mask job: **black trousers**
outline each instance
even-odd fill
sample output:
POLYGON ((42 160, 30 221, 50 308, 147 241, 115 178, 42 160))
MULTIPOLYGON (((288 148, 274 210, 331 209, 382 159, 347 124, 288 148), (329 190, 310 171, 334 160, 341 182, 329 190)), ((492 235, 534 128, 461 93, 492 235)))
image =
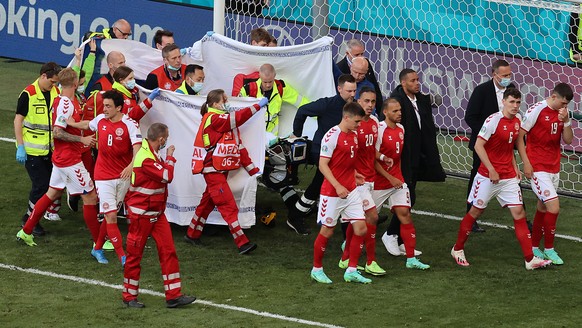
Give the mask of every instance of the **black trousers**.
MULTIPOLYGON (((307 199, 312 201, 316 201, 319 197, 322 184, 324 180, 323 174, 317 169, 311 182, 304 192, 303 196, 307 199)), ((290 211, 289 216, 295 218, 305 218, 310 211, 305 212, 298 209, 297 204, 304 207, 308 204, 303 203, 300 197, 295 207, 290 211)), ((311 153, 310 155, 309 164, 315 164, 318 168, 319 154, 315 154, 311 153)), ((313 204, 312 206, 317 206, 317 204, 313 204)))
POLYGON ((29 196, 29 201, 27 213, 24 217, 28 218, 32 210, 31 204, 34 204, 48 191, 52 168, 51 154, 44 156, 32 156, 28 155, 25 164, 26 169, 32 184, 29 196))

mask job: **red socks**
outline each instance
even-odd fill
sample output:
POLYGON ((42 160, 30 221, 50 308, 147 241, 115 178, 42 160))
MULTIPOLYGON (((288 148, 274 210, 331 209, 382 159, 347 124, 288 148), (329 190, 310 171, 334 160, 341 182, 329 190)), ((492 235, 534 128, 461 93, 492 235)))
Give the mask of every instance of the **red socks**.
POLYGON ((376 252, 375 254, 376 242, 376 234, 377 226, 373 224, 366 223, 367 227, 367 232, 365 236, 364 241, 366 248, 367 260, 367 264, 370 265, 376 258, 375 259, 376 252))
POLYGON ((123 245, 122 236, 118 227, 117 223, 109 223, 103 222, 107 224, 106 225, 107 235, 108 235, 110 240, 114 247, 115 251, 118 256, 118 257, 121 261, 121 257, 125 255, 124 248, 123 250, 123 245))
POLYGON ((350 246, 353 235, 353 227, 351 223, 348 223, 348 227, 346 231, 346 237, 345 241, 344 250, 341 259, 343 261, 349 259, 350 253, 350 246))
POLYGON ((532 246, 535 247, 539 247, 540 242, 543 235, 544 220, 545 212, 536 211, 534 218, 532 230, 532 246))
MULTIPOLYGON (((544 245, 545 249, 549 249, 554 247, 554 240, 555 236, 556 224, 558 216, 558 213, 554 213, 546 212, 544 218, 544 245)), ((538 243, 539 246, 539 240, 538 243)))
POLYGON ((454 247, 454 250, 458 251, 464 249, 464 245, 467 240, 472 228, 473 224, 475 223, 476 219, 472 217, 468 212, 463 218, 460 225, 458 235, 457 241, 454 247))
POLYGON ((106 239, 107 233, 107 224, 105 220, 103 220, 100 225, 99 235, 94 247, 95 250, 101 250, 106 239))
POLYGON ((97 210, 97 205, 83 205, 83 216, 86 224, 92 236, 93 242, 97 243, 99 236, 100 225, 97 218, 98 208, 97 210))
POLYGON ((401 238, 403 239, 404 244, 406 252, 406 258, 410 258, 414 257, 414 253, 416 245, 415 226, 411 223, 409 224, 401 224, 400 229, 401 238))
POLYGON ((47 209, 53 202, 49 197, 45 194, 37 201, 32 212, 29 217, 23 229, 26 234, 31 234, 34 228, 39 222, 43 215, 47 209))
POLYGON ((523 252, 525 260, 528 262, 533 259, 533 253, 532 249, 531 236, 525 218, 514 220, 515 233, 523 252))
POLYGON ((362 251, 363 247, 364 236, 359 236, 354 234, 351 239, 349 246, 346 243, 346 248, 350 247, 349 248, 349 262, 348 267, 356 268, 358 264, 358 261, 362 251))
MULTIPOLYGON (((322 268, 322 261, 326 247, 328 242, 328 238, 319 233, 314 243, 314 254, 313 267, 318 268, 322 268)), ((348 248, 347 244, 345 248, 348 248)))

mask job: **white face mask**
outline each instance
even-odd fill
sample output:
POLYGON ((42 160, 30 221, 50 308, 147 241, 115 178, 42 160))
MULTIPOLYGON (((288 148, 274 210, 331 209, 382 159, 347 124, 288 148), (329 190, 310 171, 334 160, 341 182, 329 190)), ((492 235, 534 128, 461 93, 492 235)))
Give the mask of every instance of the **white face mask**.
POLYGON ((83 85, 79 85, 77 89, 77 93, 82 94, 83 94, 85 90, 85 86, 83 85))

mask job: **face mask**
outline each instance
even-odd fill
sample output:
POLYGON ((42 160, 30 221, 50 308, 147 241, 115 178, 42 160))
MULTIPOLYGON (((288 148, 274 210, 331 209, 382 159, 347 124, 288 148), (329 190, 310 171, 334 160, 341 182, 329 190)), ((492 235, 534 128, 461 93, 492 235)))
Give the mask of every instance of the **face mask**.
POLYGON ((128 90, 133 90, 135 88, 136 84, 135 78, 131 80, 127 81, 125 85, 128 90))
POLYGON ((231 104, 227 102, 223 104, 223 108, 225 111, 230 112, 232 109, 230 105, 231 104))
POLYGON ((179 66, 178 68, 171 66, 173 65, 168 64, 167 67, 169 70, 173 71, 177 71, 181 68, 179 66))
POLYGON ((510 85, 511 81, 511 79, 509 78, 501 78, 499 82, 499 85, 503 87, 506 87, 510 85))
POLYGON ((79 94, 83 94, 85 90, 85 86, 84 85, 80 85, 79 87, 78 85, 77 91, 79 94))
POLYGON ((167 138, 162 145, 161 143, 159 150, 160 149, 161 150, 165 148, 167 143, 167 138))
POLYGON ((195 82, 192 88, 194 92, 199 93, 202 89, 204 85, 202 82, 195 82))

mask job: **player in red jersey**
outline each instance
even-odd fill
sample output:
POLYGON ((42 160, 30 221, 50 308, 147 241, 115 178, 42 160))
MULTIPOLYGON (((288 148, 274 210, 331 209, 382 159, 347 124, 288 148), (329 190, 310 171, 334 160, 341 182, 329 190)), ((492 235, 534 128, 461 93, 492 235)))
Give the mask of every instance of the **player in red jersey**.
POLYGON ((396 214, 401 223, 400 228, 400 234, 403 240, 407 259, 406 268, 426 270, 430 268, 430 266, 421 262, 415 257, 416 237, 416 232, 412 219, 410 210, 411 204, 409 190, 404 180, 401 168, 401 156, 404 140, 404 128, 400 123, 402 115, 401 105, 396 98, 388 98, 384 103, 382 109, 385 116, 385 121, 380 123, 378 131, 378 139, 376 144, 376 148, 380 155, 375 163, 376 172, 375 176, 374 189, 372 192, 373 201, 379 209, 387 199, 391 211, 396 214), (383 160, 386 158, 391 158, 393 162, 391 167, 383 160))
POLYGON ((491 199, 495 196, 502 207, 508 207, 514 220, 515 234, 521 246, 525 259, 525 267, 529 270, 541 268, 551 264, 551 261, 539 258, 533 255, 531 238, 527 224, 519 182, 522 174, 518 170, 514 154, 514 147, 519 135, 520 121, 518 114, 521 101, 521 92, 515 88, 507 88, 503 96, 503 110, 489 116, 484 122, 475 145, 475 150, 481 160, 481 164, 474 181, 467 201, 473 205, 461 221, 457 241, 451 251, 451 255, 459 266, 469 266, 464 253, 464 245, 471 231, 473 224, 482 213, 491 199))
MULTIPOLYGON (((374 164, 379 154, 375 148, 378 137, 378 119, 371 114, 375 111, 376 97, 376 93, 373 88, 363 87, 360 91, 357 103, 364 109, 365 115, 356 131, 358 138, 358 150, 356 156, 357 161, 356 168, 358 172, 364 176, 364 185, 356 186, 361 198, 366 220, 367 232, 364 238, 364 242, 366 250, 367 260, 364 270, 367 273, 374 275, 385 275, 386 271, 377 264, 375 255, 376 241, 375 237, 378 218, 378 210, 373 200, 371 192, 374 188, 374 181, 376 172, 374 168, 374 164)), ((346 236, 342 257, 339 263, 339 268, 346 269, 348 266, 350 251, 345 245, 349 245, 353 234, 353 225, 346 223, 342 223, 342 229, 346 228, 346 236)), ((387 161, 391 161, 389 157, 384 157, 387 161)))
POLYGON ((65 186, 72 195, 80 194, 83 200, 83 216, 95 242, 99 233, 99 224, 97 220, 97 196, 95 192, 93 183, 81 160, 81 149, 83 145, 90 146, 95 145, 95 139, 91 136, 82 137, 79 129, 68 126, 67 121, 71 116, 76 122, 81 120, 81 108, 75 97, 75 91, 78 86, 78 76, 70 67, 59 72, 59 80, 62 87, 61 95, 55 99, 52 108, 53 116, 54 151, 52 157, 54 167, 51 175, 48 192, 42 196, 36 204, 30 218, 25 225, 17 234, 17 239, 23 240, 27 245, 32 246, 36 245, 31 234, 34 226, 38 223, 42 215, 54 200, 60 198, 65 186))
POLYGON ((95 167, 95 183, 100 202, 100 213, 104 214, 105 220, 101 225, 99 237, 91 253, 99 263, 107 264, 108 262, 103 253, 103 246, 107 235, 112 243, 120 261, 124 266, 125 260, 125 254, 122 243, 122 237, 117 224, 117 212, 124 199, 129 187, 133 160, 140 147, 142 139, 137 123, 121 112, 125 101, 123 95, 115 90, 110 90, 103 93, 103 113, 90 121, 83 121, 78 123, 70 122, 69 126, 77 127, 83 129, 90 129, 98 133, 98 143, 99 153, 95 167))
POLYGON ((353 234, 350 244, 346 245, 350 253, 348 266, 344 275, 344 280, 348 282, 371 283, 370 279, 363 277, 357 270, 357 264, 362 251, 364 238, 367 231, 360 193, 356 191, 356 179, 359 185, 364 183, 364 177, 356 171, 356 167, 358 147, 358 137, 355 131, 358 127, 365 114, 361 106, 354 102, 343 105, 342 120, 338 125, 333 127, 323 136, 319 162, 319 168, 324 177, 320 192, 320 198, 318 210, 318 223, 322 225, 320 231, 314 243, 314 257, 311 278, 318 282, 328 284, 333 283, 323 271, 322 262, 326 246, 333 233, 334 228, 340 215, 346 221, 353 225, 353 234))
POLYGON ((558 83, 553 90, 551 96, 529 108, 524 117, 523 123, 519 134, 518 147, 524 166, 525 176, 530 179, 532 189, 538 198, 537 207, 532 230, 532 241, 534 256, 551 260, 553 264, 560 265, 564 262, 554 249, 554 238, 557 218, 560 210, 559 198, 556 191, 559 181, 561 150, 561 139, 567 144, 571 144, 573 137, 573 133, 567 107, 568 103, 573 99, 573 90, 567 83, 558 83), (542 236, 544 237, 544 251, 542 252, 539 247, 542 236), (527 138, 527 148, 523 138, 527 138))

